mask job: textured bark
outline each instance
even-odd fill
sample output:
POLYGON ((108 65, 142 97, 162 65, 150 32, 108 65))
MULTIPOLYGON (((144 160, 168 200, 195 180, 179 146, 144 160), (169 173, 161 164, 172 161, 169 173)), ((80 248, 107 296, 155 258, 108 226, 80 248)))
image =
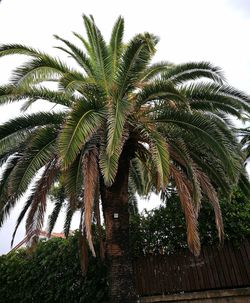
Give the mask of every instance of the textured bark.
POLYGON ((129 222, 128 199, 128 184, 129 166, 131 154, 130 153, 127 146, 124 150, 120 158, 119 167, 115 181, 112 186, 108 188, 101 181, 101 195, 106 231, 106 241, 105 245, 106 251, 106 257, 108 262, 109 270, 108 276, 109 288, 110 302, 115 303, 133 303, 138 302, 135 287, 132 263, 129 251, 129 222), (114 214, 118 214, 118 218, 114 218, 114 214))

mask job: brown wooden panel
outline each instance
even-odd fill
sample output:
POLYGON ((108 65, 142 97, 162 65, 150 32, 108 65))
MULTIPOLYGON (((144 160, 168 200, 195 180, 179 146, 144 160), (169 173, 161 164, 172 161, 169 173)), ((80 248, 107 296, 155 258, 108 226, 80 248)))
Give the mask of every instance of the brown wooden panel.
POLYGON ((203 250, 204 260, 206 267, 207 272, 209 279, 208 289, 214 289, 215 287, 215 283, 214 278, 213 271, 211 263, 210 256, 208 250, 208 249, 206 246, 203 250))
POLYGON ((244 266, 246 270, 248 279, 247 280, 249 284, 250 278, 250 263, 247 257, 247 254, 244 246, 243 243, 240 247, 240 251, 244 266))
POLYGON ((169 256, 165 255, 160 255, 154 256, 152 255, 139 258, 134 261, 136 286, 140 295, 170 294, 174 293, 196 291, 203 290, 242 287, 250 284, 250 269, 249 265, 250 257, 250 247, 249 242, 247 239, 238 250, 231 245, 226 243, 223 248, 218 250, 216 247, 204 247, 200 255, 197 259, 187 251, 180 251, 174 255, 169 256))
POLYGON ((246 267, 244 266, 244 262, 239 248, 233 247, 232 246, 238 267, 238 270, 240 274, 241 280, 241 281, 240 285, 243 286, 247 285, 248 281, 248 277, 246 267))

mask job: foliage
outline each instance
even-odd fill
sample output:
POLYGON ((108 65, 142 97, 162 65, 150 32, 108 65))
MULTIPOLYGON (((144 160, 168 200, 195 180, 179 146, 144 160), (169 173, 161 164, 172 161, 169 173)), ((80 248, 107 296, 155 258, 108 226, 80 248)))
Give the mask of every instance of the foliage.
POLYGON ((88 276, 84 276, 81 271, 77 245, 77 235, 69 237, 67 240, 59 238, 55 238, 45 242, 43 241, 39 242, 36 249, 32 252, 22 249, 13 252, 7 255, 0 256, 0 297, 2 303, 26 303, 61 302, 84 303, 95 302, 104 303, 107 297, 106 272, 105 266, 97 259, 91 258, 87 275, 88 276))
MULTIPOLYGON (((184 215, 180 205, 178 196, 172 194, 165 204, 150 211, 144 211, 144 215, 133 215, 131 222, 132 229, 131 232, 131 246, 134 256, 150 253, 154 253, 174 254, 178 249, 187 248, 186 235, 186 225, 184 215)), ((237 245, 243 239, 250 236, 250 200, 246 198, 239 190, 235 190, 231 197, 231 201, 227 198, 221 198, 220 202, 224 225, 225 240, 228 240, 237 245)), ((218 245, 218 238, 216 230, 216 226, 214 220, 214 210, 207 201, 202 204, 199 217, 199 230, 202 245, 218 245)))

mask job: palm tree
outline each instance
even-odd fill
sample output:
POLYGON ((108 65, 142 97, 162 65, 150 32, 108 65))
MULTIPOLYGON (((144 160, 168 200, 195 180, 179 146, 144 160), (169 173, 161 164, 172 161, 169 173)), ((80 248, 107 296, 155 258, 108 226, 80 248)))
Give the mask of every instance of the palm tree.
POLYGON ((84 50, 65 39, 55 36, 63 45, 58 47, 77 62, 79 69, 69 67, 59 59, 29 47, 15 44, 0 46, 0 56, 23 54, 31 59, 15 70, 9 85, 0 86, 0 103, 21 102, 24 113, 38 98, 50 102, 58 110, 22 115, 5 123, 0 126, 0 161, 4 167, 0 187, 0 225, 24 193, 31 187, 31 192, 18 219, 16 229, 27 213, 26 228, 29 240, 42 227, 49 192, 56 184, 60 184, 55 207, 50 218, 50 232, 64 202, 68 204, 64 230, 67 235, 73 214, 77 209, 81 209, 80 229, 82 236, 80 243, 84 248, 86 241, 95 255, 91 228, 94 217, 100 227, 99 202, 102 206, 106 232, 105 249, 106 259, 109 265, 110 302, 136 302, 131 258, 129 252, 129 187, 141 195, 153 191, 167 193, 169 184, 177 189, 186 220, 188 245, 193 253, 198 254, 200 249, 197 227, 197 219, 202 198, 206 196, 214 207, 219 239, 223 239, 223 226, 217 192, 229 193, 233 185, 244 175, 242 163, 243 158, 227 115, 241 118, 240 112, 250 112, 249 96, 227 85, 220 69, 207 62, 190 63, 177 65, 167 62, 150 64, 159 38, 149 33, 138 34, 127 43, 123 43, 124 20, 120 16, 114 26, 109 44, 105 42, 92 16, 83 15, 87 39, 77 33, 73 33, 83 46, 84 50), (57 84, 56 89, 51 89, 50 81, 57 84))

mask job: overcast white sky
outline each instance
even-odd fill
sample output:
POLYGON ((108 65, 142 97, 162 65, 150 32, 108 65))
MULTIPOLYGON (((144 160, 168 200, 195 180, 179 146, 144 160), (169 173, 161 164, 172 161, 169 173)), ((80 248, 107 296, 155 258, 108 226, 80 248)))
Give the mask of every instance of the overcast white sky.
MULTIPOLYGON (((250 94, 250 43, 249 39, 250 27, 250 0, 156 0, 152 1, 144 0, 129 0, 125 1, 109 0, 70 0, 2 0, 0 4, 0 44, 13 43, 20 43, 41 49, 57 56, 61 56, 60 52, 52 47, 59 44, 53 39, 53 34, 57 34, 66 38, 75 41, 71 32, 75 31, 83 34, 82 14, 93 14, 98 25, 107 39, 115 20, 121 14, 125 19, 125 41, 137 33, 147 31, 154 33, 160 37, 157 54, 155 60, 165 60, 177 63, 192 61, 209 61, 223 69, 227 79, 230 84, 250 94)), ((0 230, 0 255, 7 252, 10 247, 10 239, 14 228, 16 217, 22 206, 20 202, 10 218, 0 230)), ((14 56, 0 59, 0 84, 7 83, 12 69, 25 58, 14 56)), ((18 105, 12 105, 0 108, 0 123, 1 123, 18 114, 18 105)), ((24 229, 22 225, 16 239, 16 243, 23 239, 24 229)), ((40 103, 35 110, 44 109, 45 105, 40 103)), ((151 207, 158 203, 152 198, 150 202, 151 207)), ((61 231, 61 224, 56 225, 56 231, 61 231)), ((141 208, 145 207, 148 203, 144 201, 141 205, 141 208)))

